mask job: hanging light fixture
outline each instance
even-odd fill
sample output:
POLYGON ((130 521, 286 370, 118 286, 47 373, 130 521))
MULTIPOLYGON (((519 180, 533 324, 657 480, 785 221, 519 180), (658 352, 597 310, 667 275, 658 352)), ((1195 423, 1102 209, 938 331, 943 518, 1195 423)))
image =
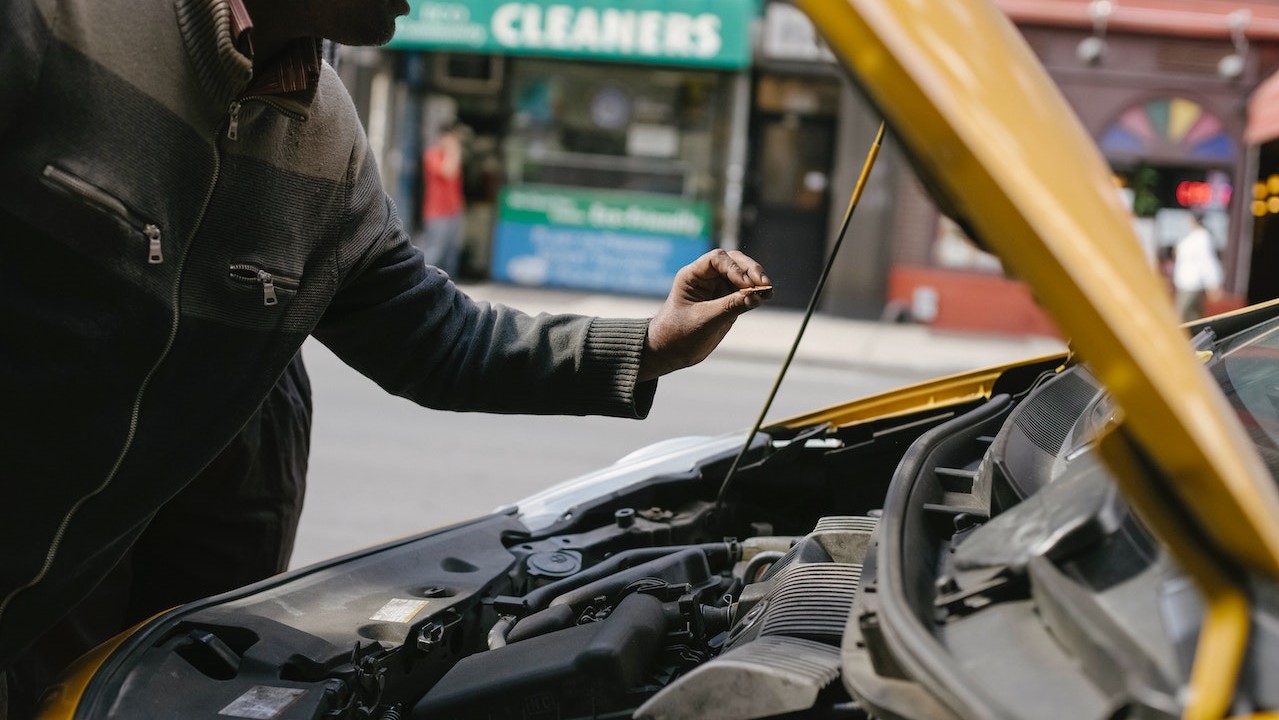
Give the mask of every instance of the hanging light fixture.
POLYGON ((1228 20, 1234 51, 1221 59, 1218 64, 1218 73, 1223 79, 1232 80, 1239 78, 1245 70, 1248 47, 1246 32, 1251 20, 1251 12, 1246 9, 1237 9, 1228 15, 1228 20))
POLYGON ((1105 55, 1106 47, 1105 35, 1107 23, 1114 10, 1114 2, 1110 0, 1092 0, 1088 8, 1088 14, 1093 24, 1093 31, 1091 35, 1081 40, 1077 47, 1077 55, 1080 61, 1088 65, 1098 65, 1105 55))

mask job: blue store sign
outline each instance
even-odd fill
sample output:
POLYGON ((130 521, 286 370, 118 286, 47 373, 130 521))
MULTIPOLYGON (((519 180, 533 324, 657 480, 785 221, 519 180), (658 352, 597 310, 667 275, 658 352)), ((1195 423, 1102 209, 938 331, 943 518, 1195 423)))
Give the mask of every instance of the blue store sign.
POLYGON ((491 270, 494 279, 523 285, 546 286, 660 296, 667 294, 678 270, 711 249, 709 205, 666 196, 530 186, 507 187, 500 196, 491 270))

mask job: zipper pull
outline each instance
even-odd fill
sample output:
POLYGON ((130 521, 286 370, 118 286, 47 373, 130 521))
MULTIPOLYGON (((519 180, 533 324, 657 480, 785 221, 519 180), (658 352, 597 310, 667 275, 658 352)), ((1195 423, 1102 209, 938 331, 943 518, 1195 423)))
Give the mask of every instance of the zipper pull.
POLYGON ((233 141, 238 139, 238 127, 241 108, 241 103, 237 100, 231 103, 229 110, 229 120, 227 132, 227 138, 233 141))
POLYGON ((148 264, 161 264, 163 260, 160 228, 154 224, 147 224, 143 230, 149 242, 148 259, 148 264))
POLYGON ((263 287, 264 299, 264 306, 271 306, 276 305, 278 301, 273 280, 273 276, 265 270, 259 270, 257 276, 263 287))

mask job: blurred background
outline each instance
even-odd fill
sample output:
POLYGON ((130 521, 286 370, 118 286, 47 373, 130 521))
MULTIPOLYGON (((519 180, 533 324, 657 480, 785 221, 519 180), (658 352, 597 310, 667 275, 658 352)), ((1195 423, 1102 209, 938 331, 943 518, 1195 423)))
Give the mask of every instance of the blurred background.
MULTIPOLYGON (((762 262, 778 288, 765 323, 736 328, 730 337, 765 335, 665 380, 650 420, 502 417, 431 412, 387 396, 313 342, 304 350, 316 388, 316 424, 310 488, 294 565, 490 510, 665 437, 746 430, 759 412, 823 265, 879 119, 845 76, 805 16, 786 2, 763 0, 410 0, 411 11, 385 48, 340 48, 337 66, 365 123, 385 184, 411 234, 422 233, 425 190, 423 155, 444 128, 461 122, 465 236, 458 282, 475 296, 527 309, 644 316, 655 310, 679 267, 711 248, 741 249, 762 262)), ((1170 278, 1172 246, 1188 232, 1191 212, 1202 212, 1224 269, 1225 291, 1206 311, 1216 312, 1279 295, 1279 5, 1271 0, 995 0, 1040 59, 1110 166, 1150 268, 1170 278)), ((1060 346, 1060 335, 1028 290, 935 208, 890 135, 818 307, 818 331, 851 341, 799 360, 772 419, 918 379, 1060 346)))

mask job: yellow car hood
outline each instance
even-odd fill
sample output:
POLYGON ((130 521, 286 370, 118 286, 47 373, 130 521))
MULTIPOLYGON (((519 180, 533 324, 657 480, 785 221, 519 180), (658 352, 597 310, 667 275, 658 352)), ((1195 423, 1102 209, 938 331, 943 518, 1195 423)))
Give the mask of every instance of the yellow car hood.
POLYGON ((1072 348, 1102 380, 1124 412, 1123 428, 1162 473, 1164 488, 1217 548, 1248 569, 1279 578, 1279 492, 1223 397, 1193 353, 1161 283, 1146 266, 1128 216, 1113 185, 1110 172, 1091 140, 1015 27, 987 0, 797 0, 888 122, 933 193, 1020 278, 1026 281, 1071 339, 1072 348))

